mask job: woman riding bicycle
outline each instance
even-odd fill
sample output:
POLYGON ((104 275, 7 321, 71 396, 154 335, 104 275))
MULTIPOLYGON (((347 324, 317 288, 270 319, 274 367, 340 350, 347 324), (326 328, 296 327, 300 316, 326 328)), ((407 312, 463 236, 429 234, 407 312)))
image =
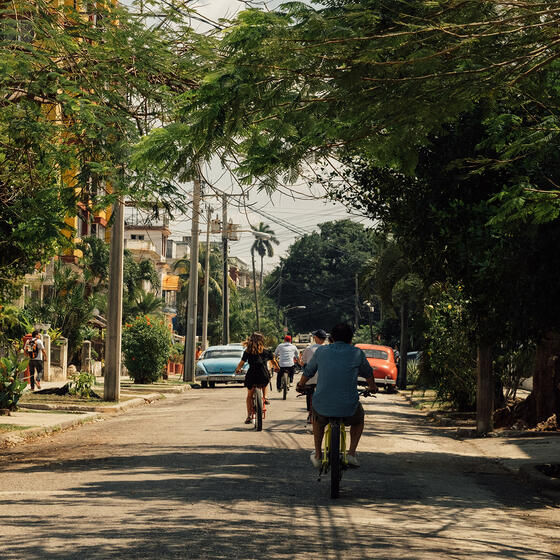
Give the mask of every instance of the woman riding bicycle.
POLYGON ((271 351, 264 347, 264 336, 260 333, 254 332, 245 343, 246 348, 236 369, 236 375, 240 372, 247 361, 249 364, 249 368, 246 374, 244 384, 248 390, 246 402, 247 406, 247 417, 244 423, 249 424, 253 421, 251 418, 254 388, 256 386, 263 388, 263 397, 266 401, 266 391, 270 380, 270 376, 268 366, 269 361, 274 363, 274 357, 271 351))

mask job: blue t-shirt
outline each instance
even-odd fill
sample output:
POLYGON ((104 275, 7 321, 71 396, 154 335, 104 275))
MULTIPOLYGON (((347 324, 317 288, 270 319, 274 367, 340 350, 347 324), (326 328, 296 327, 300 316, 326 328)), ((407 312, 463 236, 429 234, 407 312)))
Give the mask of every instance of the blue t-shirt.
POLYGON ((335 342, 335 343, 319 347, 304 368, 305 377, 310 378, 319 370, 316 390, 313 396, 313 408, 320 414, 324 416, 343 417, 353 416, 359 402, 359 396, 357 386, 357 377, 369 378, 373 376, 373 371, 361 349, 343 342, 335 342))

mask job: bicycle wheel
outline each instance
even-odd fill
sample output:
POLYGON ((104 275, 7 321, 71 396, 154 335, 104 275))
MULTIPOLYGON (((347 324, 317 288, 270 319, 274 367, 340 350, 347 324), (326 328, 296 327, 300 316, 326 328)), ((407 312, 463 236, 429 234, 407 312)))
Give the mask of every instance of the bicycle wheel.
POLYGON ((339 498, 340 481, 342 476, 340 453, 340 425, 337 423, 331 423, 331 434, 329 456, 331 479, 331 498, 339 498))
POLYGON ((262 431, 263 417, 263 402, 262 389, 259 387, 254 389, 254 397, 255 419, 255 426, 257 431, 262 431))
POLYGON ((284 372, 282 379, 282 390, 283 400, 286 400, 288 391, 288 374, 284 372))

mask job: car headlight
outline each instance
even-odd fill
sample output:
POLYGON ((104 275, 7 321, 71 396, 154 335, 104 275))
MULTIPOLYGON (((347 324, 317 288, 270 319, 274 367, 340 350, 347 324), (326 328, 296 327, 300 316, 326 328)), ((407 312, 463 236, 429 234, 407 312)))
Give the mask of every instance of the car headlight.
POLYGON ((196 367, 196 373, 199 374, 206 374, 206 371, 203 365, 199 363, 198 363, 196 367))

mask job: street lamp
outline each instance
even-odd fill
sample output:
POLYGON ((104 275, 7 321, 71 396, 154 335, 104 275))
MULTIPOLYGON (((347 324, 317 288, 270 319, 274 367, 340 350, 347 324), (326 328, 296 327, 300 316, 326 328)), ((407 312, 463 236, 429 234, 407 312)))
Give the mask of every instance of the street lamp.
POLYGON ((288 331, 287 313, 292 310, 297 309, 306 309, 306 305, 300 305, 298 306, 294 306, 283 308, 282 310, 284 317, 284 332, 287 333, 288 331))
POLYGON ((372 316, 375 310, 375 308, 372 302, 368 301, 364 301, 363 304, 367 306, 368 310, 369 327, 370 333, 371 344, 374 344, 374 338, 372 324, 372 316))

